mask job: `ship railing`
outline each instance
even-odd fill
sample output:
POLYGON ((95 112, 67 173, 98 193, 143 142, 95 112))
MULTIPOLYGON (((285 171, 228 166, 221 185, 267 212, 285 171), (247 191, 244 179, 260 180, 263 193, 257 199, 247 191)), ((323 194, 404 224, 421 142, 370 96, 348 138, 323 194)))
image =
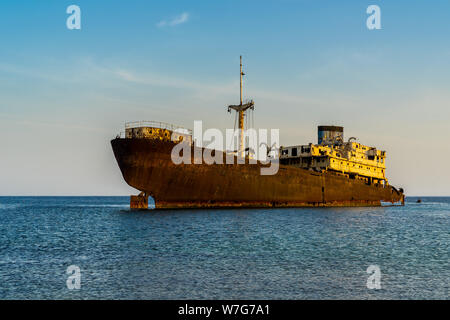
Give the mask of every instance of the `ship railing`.
POLYGON ((118 133, 116 137, 117 138, 125 138, 125 133, 126 132, 122 131, 118 133))
POLYGON ((129 122, 125 123, 125 129, 137 128, 144 127, 149 127, 169 130, 173 132, 176 132, 184 134, 192 135, 192 130, 179 126, 168 123, 155 121, 136 121, 132 122, 129 122))

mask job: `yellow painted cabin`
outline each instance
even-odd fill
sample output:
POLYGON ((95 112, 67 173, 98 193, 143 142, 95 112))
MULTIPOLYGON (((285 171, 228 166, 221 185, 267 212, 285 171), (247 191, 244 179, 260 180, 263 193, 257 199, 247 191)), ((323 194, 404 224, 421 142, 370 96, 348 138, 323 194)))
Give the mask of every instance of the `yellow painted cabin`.
POLYGON ((319 126, 319 144, 299 145, 280 148, 280 163, 318 171, 334 171, 349 176, 349 178, 365 180, 370 183, 374 183, 387 184, 385 173, 386 166, 385 162, 386 158, 386 151, 377 150, 375 147, 366 146, 354 141, 356 138, 350 138, 348 142, 343 142, 343 127, 327 126, 319 126))

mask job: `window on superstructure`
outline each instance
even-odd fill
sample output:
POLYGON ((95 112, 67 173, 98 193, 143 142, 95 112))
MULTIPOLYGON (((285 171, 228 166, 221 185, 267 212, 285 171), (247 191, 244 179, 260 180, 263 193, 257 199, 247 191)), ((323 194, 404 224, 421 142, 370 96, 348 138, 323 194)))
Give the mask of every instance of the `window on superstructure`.
POLYGON ((297 148, 293 148, 291 152, 292 157, 293 156, 297 156, 297 148))

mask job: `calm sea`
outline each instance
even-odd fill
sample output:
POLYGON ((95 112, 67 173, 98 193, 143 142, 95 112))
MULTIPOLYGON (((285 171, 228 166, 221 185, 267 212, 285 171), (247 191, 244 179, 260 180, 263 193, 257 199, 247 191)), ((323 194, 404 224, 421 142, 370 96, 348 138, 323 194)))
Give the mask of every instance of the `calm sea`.
POLYGON ((449 299, 450 281, 450 198, 421 198, 423 203, 416 203, 417 198, 408 198, 405 207, 357 208, 270 209, 152 211, 138 212, 128 210, 129 197, 0 197, 0 299, 449 299), (80 289, 69 290, 66 283, 69 276, 66 272, 71 264, 80 268, 80 289), (368 289, 367 280, 371 275, 366 270, 371 264, 379 267, 381 289, 368 289))

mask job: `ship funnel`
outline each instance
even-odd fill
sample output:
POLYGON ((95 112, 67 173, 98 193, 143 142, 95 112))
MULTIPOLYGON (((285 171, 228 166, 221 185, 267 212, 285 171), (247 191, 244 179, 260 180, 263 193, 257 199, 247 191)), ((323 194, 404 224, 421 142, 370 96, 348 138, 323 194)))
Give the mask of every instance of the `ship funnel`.
POLYGON ((344 134, 343 132, 344 128, 340 126, 318 126, 318 144, 330 145, 341 144, 343 143, 344 139, 344 134))

